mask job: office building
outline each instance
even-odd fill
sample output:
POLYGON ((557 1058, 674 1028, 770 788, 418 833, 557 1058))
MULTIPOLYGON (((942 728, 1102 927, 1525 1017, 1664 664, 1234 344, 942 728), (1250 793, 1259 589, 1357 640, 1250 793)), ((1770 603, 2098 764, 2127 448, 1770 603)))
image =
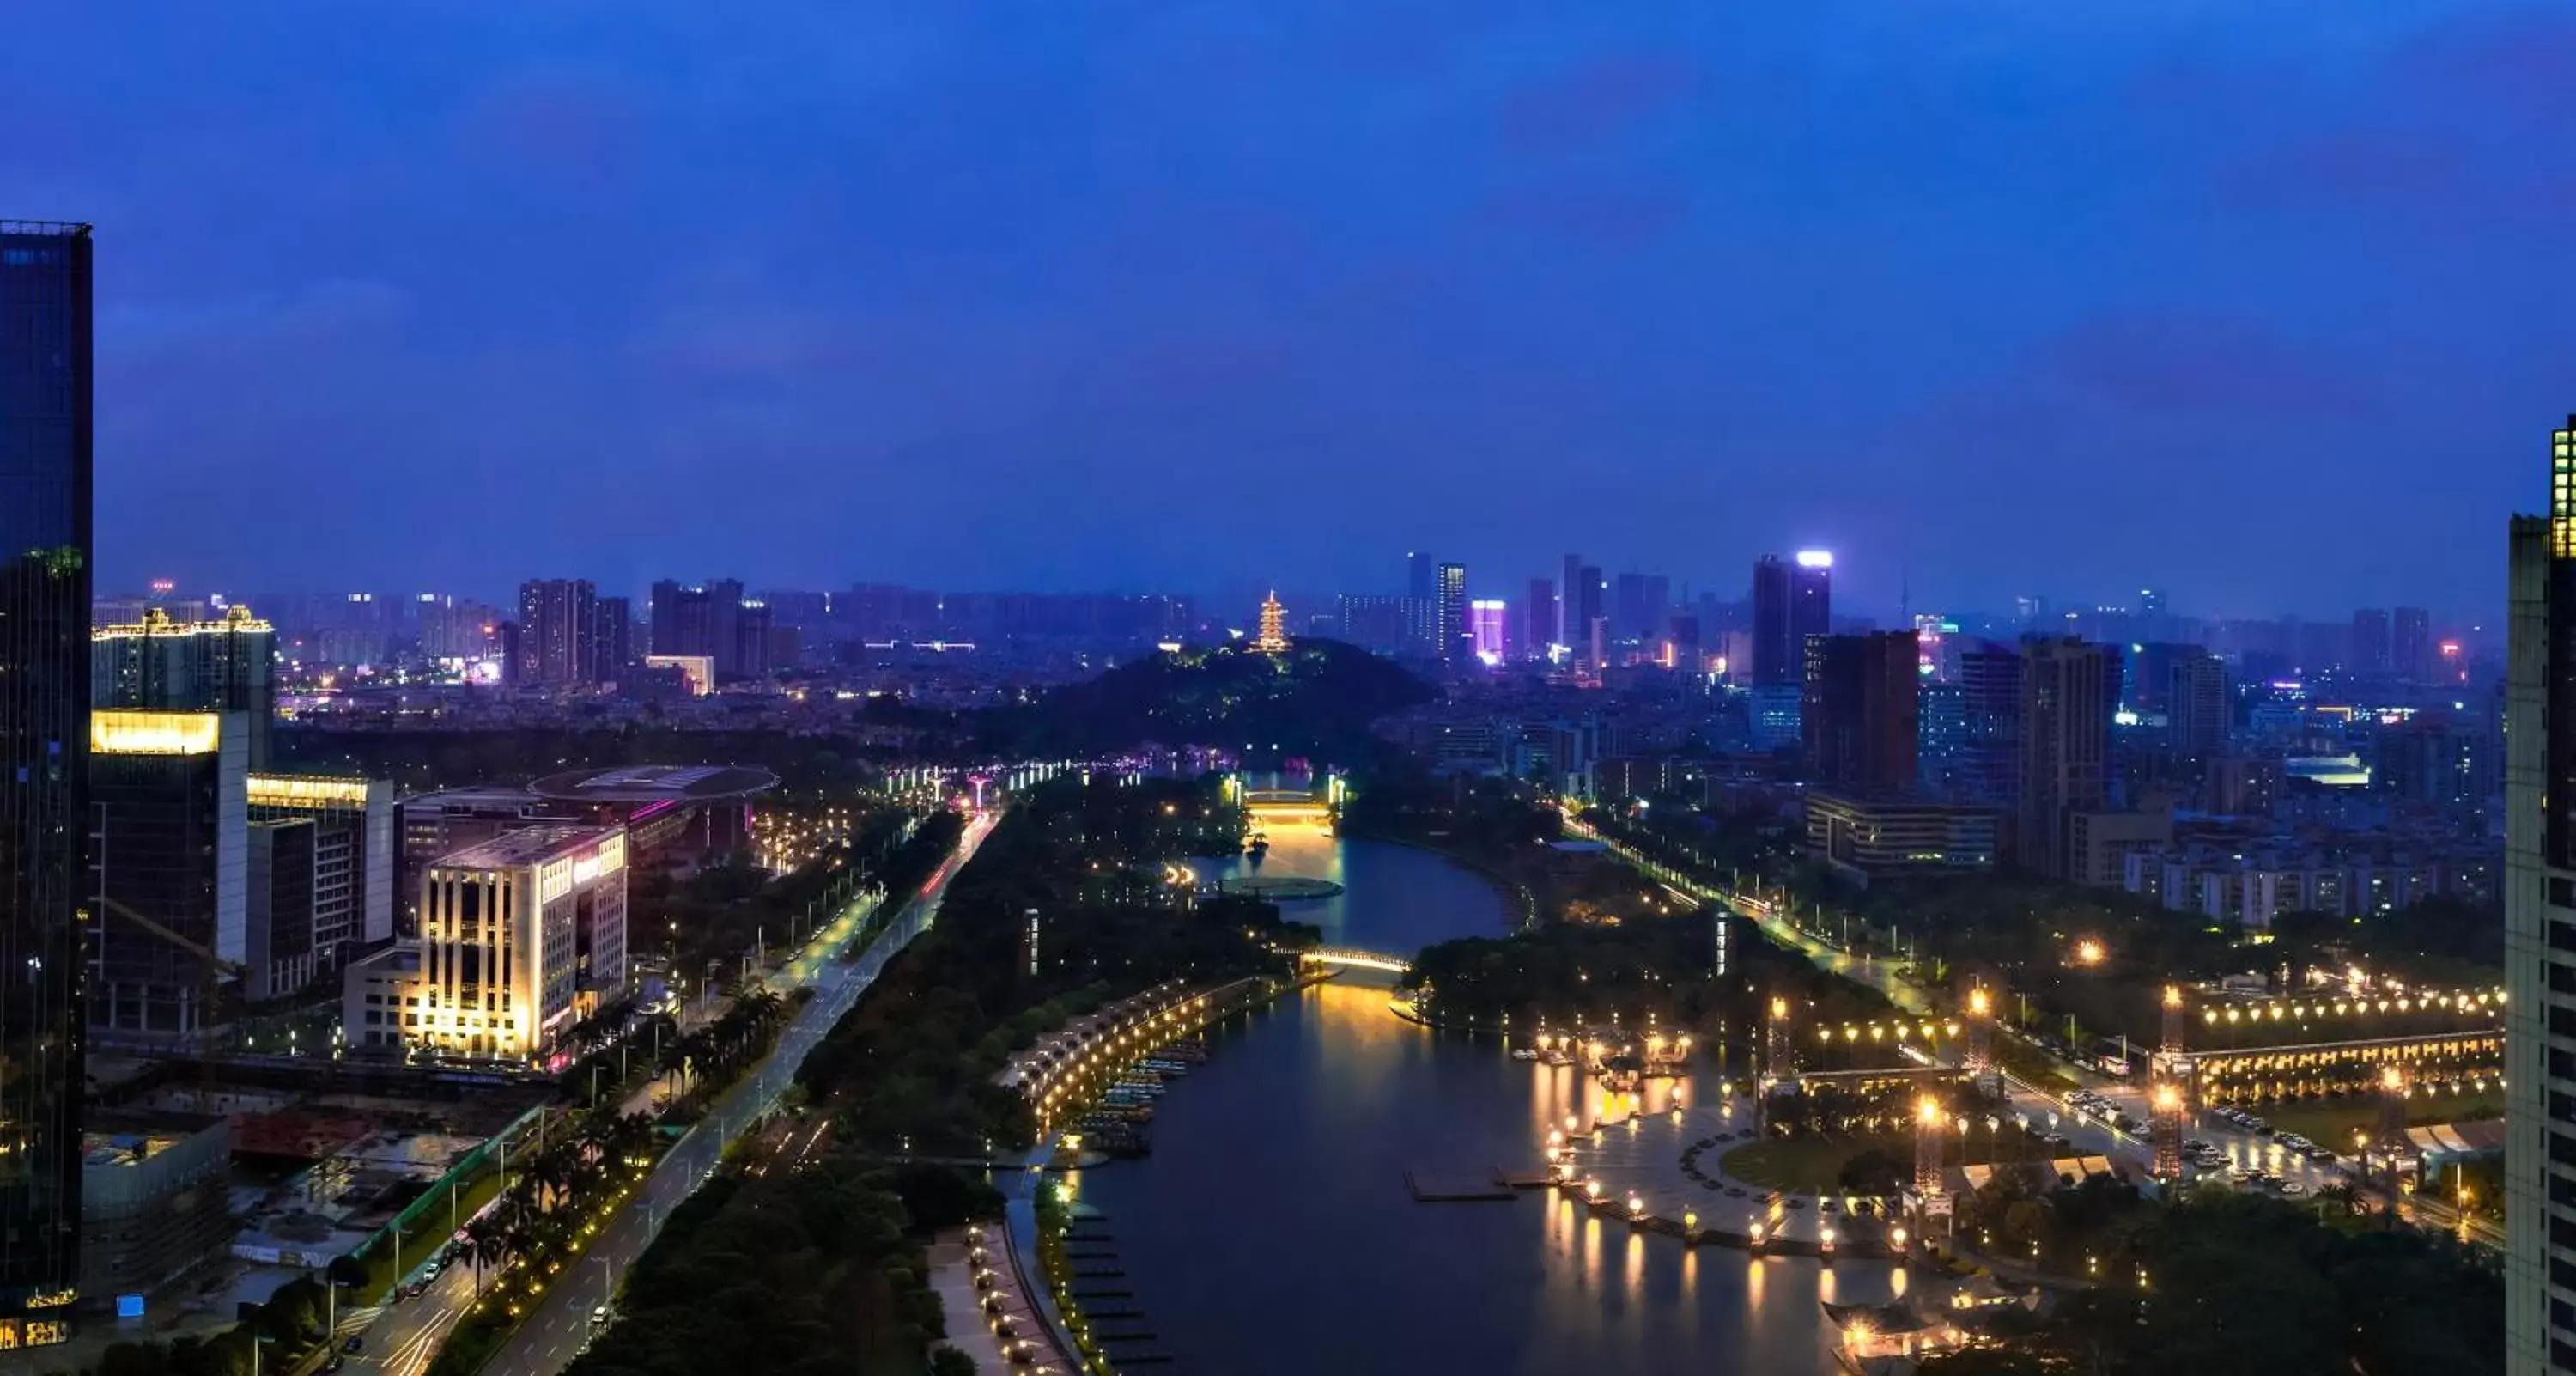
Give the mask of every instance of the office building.
POLYGON ((247 815, 252 823, 301 821, 312 826, 312 964, 299 980, 286 970, 272 974, 289 992, 343 963, 354 948, 379 943, 395 935, 395 889, 401 856, 391 782, 351 777, 254 773, 247 780, 247 815))
POLYGON ((351 963, 343 980, 343 1024, 352 1045, 364 1048, 425 1048, 472 1059, 531 1061, 542 1057, 561 1033, 623 987, 626 977, 626 833, 622 827, 538 826, 511 832, 433 862, 423 874, 419 937, 351 963))
POLYGON ((1801 747, 1803 735, 1801 721, 1803 685, 1755 685, 1743 691, 1743 701, 1746 717, 1749 748, 1758 752, 1782 751, 1801 747))
POLYGON ((517 686, 524 688, 563 690, 589 687, 601 681, 598 665, 600 632, 598 598, 589 580, 556 580, 525 581, 520 588, 517 686))
POLYGON ((0 1177, 0 1322, 12 1325, 24 1346, 69 1336, 49 1319, 25 1320, 76 1284, 80 1223, 82 1062, 78 992, 81 910, 90 891, 88 787, 92 452, 91 239, 87 225, 0 220, 0 626, 0 833, 0 968, 9 971, 11 992, 0 1017, 0 1141, 10 1168, 0 1177))
POLYGON ((2168 722, 2168 737, 2172 753, 2186 759, 2209 759, 2221 753, 2227 744, 2231 710, 2225 662, 2219 656, 2193 646, 2172 656, 2166 666, 2167 684, 2163 706, 2168 722))
POLYGON ((1530 579, 1524 611, 1522 643, 1519 647, 1519 658, 1533 660, 1546 659, 1549 645, 1563 643, 1558 637, 1561 612, 1554 584, 1547 578, 1530 579))
POLYGON ((1649 635, 1652 624, 1647 606, 1646 581, 1644 574, 1629 572, 1616 575, 1612 582, 1610 636, 1614 641, 1631 643, 1643 640, 1649 635))
POLYGON ((94 883, 101 905, 88 947, 90 1024, 126 1040, 186 1042, 218 1024, 223 1016, 217 989, 247 969, 248 714, 154 712, 100 709, 92 713, 90 737, 94 883))
POLYGON ((1436 600, 1436 578, 1432 557, 1426 553, 1415 551, 1407 554, 1407 578, 1405 588, 1405 596, 1428 602, 1436 600))
POLYGON ((2356 673, 2382 677, 2391 671, 2392 643, 2389 613, 2383 609, 2361 609, 2354 613, 2351 630, 2351 651, 2348 664, 2356 673))
POLYGON ((1755 563, 1753 578, 1753 682, 1757 685, 1794 685, 1802 682, 1807 638, 1831 633, 1830 579, 1833 556, 1824 550, 1799 551, 1792 563, 1769 555, 1755 563))
POLYGON ((734 636, 734 673, 745 679, 766 679, 777 666, 773 653, 776 630, 770 607, 765 602, 757 600, 744 600, 737 606, 734 636))
POLYGON ((1950 790, 1957 796, 1998 806, 2009 817, 2017 816, 2020 787, 2019 763, 2022 701, 2023 659, 2016 648, 1981 641, 1959 653, 1959 682, 1965 739, 1959 762, 1949 777, 1950 790))
POLYGON ((2024 643, 2019 721, 2018 822, 2014 839, 2019 864, 2054 878, 2073 877, 2072 828, 2075 815, 2108 810, 2112 710, 2119 663, 2107 646, 2068 638, 2031 640, 2024 643))
POLYGON ((1811 853, 1862 884, 1878 878, 1991 870, 1997 864, 2000 848, 2000 817, 1992 808, 1901 797, 1868 797, 1830 791, 1810 791, 1805 800, 1806 842, 1811 853))
POLYGON ((154 608, 140 622, 103 626, 92 634, 91 694, 93 707, 174 712, 242 713, 246 718, 248 760, 252 768, 266 768, 270 760, 275 710, 275 633, 271 624, 253 616, 247 607, 235 605, 213 620, 178 621, 154 608))
POLYGON ((2418 607, 2398 607, 2393 612, 2391 650, 2392 668, 2398 676, 2408 682, 2425 683, 2432 681, 2434 650, 2428 610, 2418 607))
POLYGON ((1800 722, 1806 775, 1810 783, 1871 795, 1910 790, 1918 779, 1919 742, 1918 651, 1915 632, 1909 630, 1856 636, 1818 635, 1807 640, 1800 722))
POLYGON ((1459 662, 1472 658, 1473 644, 1467 618, 1466 570, 1462 564, 1443 563, 1438 566, 1435 611, 1437 623, 1437 657, 1447 662, 1459 662))

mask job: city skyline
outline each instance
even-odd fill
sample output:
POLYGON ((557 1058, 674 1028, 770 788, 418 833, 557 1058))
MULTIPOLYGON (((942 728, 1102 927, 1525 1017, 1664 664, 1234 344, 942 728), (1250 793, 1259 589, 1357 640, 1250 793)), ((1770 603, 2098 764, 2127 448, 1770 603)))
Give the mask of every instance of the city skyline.
POLYGON ((2545 192, 2566 169, 2556 82, 2576 26, 2548 12, 2415 0, 2355 18, 2266 14, 2214 49, 2202 14, 1908 16, 1837 6, 1723 17, 1658 5, 1595 13, 1570 30, 1481 5, 1315 13, 1250 31, 1203 12, 1025 27, 973 15, 783 11, 751 30, 681 7, 594 21, 322 12, 289 27, 47 11, 0 63, 58 136, 29 142, 0 186, 22 210, 99 224, 100 581, 283 586, 320 567, 342 586, 506 586, 490 550, 545 550, 542 573, 640 589, 675 543, 753 586, 835 586, 856 543, 885 582, 993 587, 1380 586, 1387 552, 1450 528, 1452 558, 1505 594, 1565 547, 1698 581, 1809 544, 1848 552, 1847 605, 1984 606, 2148 585, 2227 614, 2417 603, 2466 612, 2503 602, 2499 560, 2391 557, 2484 547, 2493 511, 2533 505, 2530 435, 2557 414, 2570 348, 2548 326, 2567 287, 2545 192), (1266 511, 1308 537, 1268 546, 1191 512, 1266 511), (297 494, 293 538, 243 545, 278 490, 297 494), (2192 569, 2177 537, 2232 557, 2192 569))

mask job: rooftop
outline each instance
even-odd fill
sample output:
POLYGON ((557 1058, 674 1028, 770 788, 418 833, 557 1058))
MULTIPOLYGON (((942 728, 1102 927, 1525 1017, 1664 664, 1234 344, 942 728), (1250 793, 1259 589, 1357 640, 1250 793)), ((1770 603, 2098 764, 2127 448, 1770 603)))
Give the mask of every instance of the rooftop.
POLYGON ((642 765, 571 771, 542 778, 530 786, 533 792, 544 798, 592 803, 625 803, 741 797, 775 788, 779 777, 764 768, 737 766, 704 766, 642 765))
POLYGON ((534 864, 596 846, 600 842, 623 834, 623 827, 543 825, 516 830, 435 860, 434 869, 500 869, 534 864))

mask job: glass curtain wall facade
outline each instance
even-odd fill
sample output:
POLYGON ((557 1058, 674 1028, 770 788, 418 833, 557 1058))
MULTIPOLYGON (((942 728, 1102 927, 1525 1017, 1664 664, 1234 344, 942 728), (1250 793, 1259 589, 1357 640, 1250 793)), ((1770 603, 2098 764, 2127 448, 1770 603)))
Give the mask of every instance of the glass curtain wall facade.
POLYGON ((0 1311, 47 1309, 63 1301, 78 1277, 82 1023, 77 1007, 78 927, 84 912, 91 576, 92 460, 91 239, 87 225, 0 220, 0 968, 10 975, 0 982, 0 1311))

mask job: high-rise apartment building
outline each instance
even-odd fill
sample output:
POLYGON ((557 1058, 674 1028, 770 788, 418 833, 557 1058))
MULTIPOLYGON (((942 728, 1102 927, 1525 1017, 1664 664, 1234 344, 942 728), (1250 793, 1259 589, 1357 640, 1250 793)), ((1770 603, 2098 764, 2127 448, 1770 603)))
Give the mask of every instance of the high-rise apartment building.
POLYGON ((1425 552, 1414 551, 1407 554, 1407 575, 1405 595, 1427 601, 1436 600, 1436 576, 1432 557, 1425 552))
POLYGON ((741 628, 743 596, 742 584, 735 580, 716 580, 704 585, 684 585, 666 580, 652 585, 648 653, 657 656, 708 658, 720 678, 736 678, 743 674, 741 628))
MULTIPOLYGON (((24 1315, 77 1283, 82 1159, 80 1112, 83 1081, 78 990, 81 921, 88 887, 89 622, 92 560, 92 247, 88 225, 0 220, 0 880, 0 967, 11 974, 0 1012, 0 1158, 0 1314, 24 1315)), ((33 1345, 35 1324, 19 1329, 21 1341, 33 1345)))
POLYGON ((1642 573, 1627 572, 1616 575, 1612 587, 1610 635, 1614 641, 1633 642, 1644 639, 1649 633, 1650 621, 1646 601, 1646 578, 1642 573))
POLYGON ((1903 792, 1917 783, 1919 752, 1918 646, 1915 632, 1910 630, 1854 636, 1818 635, 1807 640, 1800 722, 1807 781, 1868 796, 1903 792))
POLYGON ((631 599, 624 597, 600 597, 595 600, 593 651, 594 680, 603 683, 615 683, 634 665, 636 658, 633 645, 633 616, 631 599))
POLYGON ((2383 609, 2366 608, 2355 611, 2352 622, 2350 667, 2359 674, 2384 675, 2392 671, 2392 639, 2389 613, 2383 609))
POLYGON ((2206 759, 2217 755, 2226 747, 2231 714, 2225 662, 2217 655, 2192 646, 2173 655, 2168 666, 2168 686, 2164 698, 2171 752, 2180 757, 2206 759))
POLYGON ((2422 607, 2398 607, 2393 612, 2391 648, 2392 669, 2400 677, 2408 682, 2424 683, 2432 680, 2434 643, 2431 636, 2429 612, 2422 607))
POLYGON ((1958 653, 1964 740, 1959 763, 1949 779, 1951 790, 1967 799, 1995 805, 2011 817, 2019 792, 2019 751, 2023 660, 2018 648, 1981 640, 1958 653))
POLYGON ((2019 720, 2018 822, 2015 841, 2021 865, 2056 878, 2072 877, 2071 829, 2075 815, 2100 811, 2108 805, 2112 717, 2119 672, 2117 656, 2106 646, 2065 637, 2024 642, 2019 720))
POLYGON ((1604 606, 1605 584, 1601 568, 1583 564, 1576 571, 1577 586, 1574 598, 1574 639, 1568 642, 1578 660, 1597 669, 1600 665, 1607 626, 1604 606))
POLYGON ((92 635, 91 686, 93 707, 176 712, 239 713, 245 715, 245 743, 251 768, 264 768, 270 762, 275 711, 275 634, 270 624, 253 616, 247 607, 234 605, 213 620, 179 621, 154 608, 140 622, 102 626, 92 635))
POLYGON ((1444 661, 1459 662, 1472 658, 1474 647, 1467 615, 1466 570, 1461 563, 1443 563, 1438 566, 1435 604, 1438 644, 1437 657, 1444 661))
POLYGON ((2548 515, 2512 518, 2509 543, 2508 666, 2505 733, 2507 1038, 2508 1132, 2506 1147, 2506 1370, 2510 1376, 2576 1372, 2576 726, 2576 571, 2576 414, 2553 437, 2548 515))
POLYGON ((553 579, 524 582, 520 588, 517 685, 524 688, 567 689, 589 687, 602 679, 598 667, 600 629, 598 601, 593 584, 586 580, 553 579))
POLYGON ((1409 597, 1368 594, 1343 594, 1338 601, 1338 617, 1342 639, 1348 643, 1380 654, 1397 655, 1411 650, 1414 599, 1409 597))

